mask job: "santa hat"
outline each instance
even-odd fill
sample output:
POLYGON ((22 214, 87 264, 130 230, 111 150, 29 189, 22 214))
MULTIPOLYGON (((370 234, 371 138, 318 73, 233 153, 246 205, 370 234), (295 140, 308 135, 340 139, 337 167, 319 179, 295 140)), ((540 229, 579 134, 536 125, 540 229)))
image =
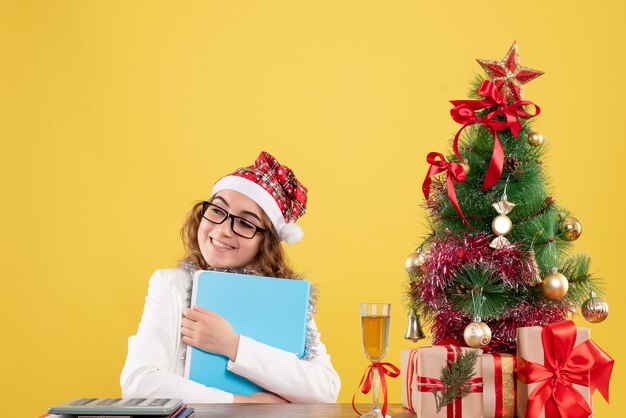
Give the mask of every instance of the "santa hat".
POLYGON ((307 190, 297 179, 292 170, 281 164, 269 153, 262 151, 253 165, 241 168, 217 181, 213 188, 213 194, 225 189, 234 190, 241 193, 255 201, 263 210, 271 221, 280 238, 289 244, 293 244, 301 240, 303 236, 303 230, 294 222, 306 212, 307 190))

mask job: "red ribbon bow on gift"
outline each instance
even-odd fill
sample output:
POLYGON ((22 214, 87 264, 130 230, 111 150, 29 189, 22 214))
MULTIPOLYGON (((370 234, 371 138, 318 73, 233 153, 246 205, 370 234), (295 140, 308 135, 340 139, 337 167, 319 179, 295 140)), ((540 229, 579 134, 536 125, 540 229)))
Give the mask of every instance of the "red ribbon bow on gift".
POLYGON ((522 100, 509 104, 506 94, 501 96, 494 82, 484 80, 477 93, 485 99, 477 100, 454 100, 450 102, 455 106, 450 112, 453 119, 463 125, 457 133, 453 142, 453 149, 459 160, 464 161, 458 149, 458 140, 461 133, 466 127, 476 123, 480 123, 489 129, 494 137, 494 148, 488 170, 481 189, 485 190, 497 183, 501 176, 504 160, 504 150, 496 132, 509 128, 516 139, 522 126, 518 118, 528 119, 540 115, 540 108, 529 100, 522 100), (476 111, 495 107, 496 109, 481 117, 476 116, 476 111), (533 105, 536 113, 530 114, 522 108, 526 105, 533 105), (499 116, 504 116, 506 120, 495 120, 499 116))
POLYGON ((454 186, 454 181, 459 182, 464 182, 466 178, 466 172, 462 165, 452 162, 447 162, 441 153, 431 152, 427 156, 427 162, 431 165, 424 180, 422 188, 425 198, 428 200, 430 193, 431 177, 439 173, 447 170, 447 189, 449 198, 454 207, 461 217, 465 224, 471 227, 469 223, 462 212, 458 203, 454 186), (438 156, 440 160, 436 160, 438 156))
POLYGON ((574 348, 576 337, 576 327, 572 321, 563 321, 543 327, 542 340, 544 352, 545 366, 522 358, 518 359, 520 366, 516 371, 519 379, 523 383, 539 383, 528 397, 526 418, 537 417, 545 404, 545 417, 561 417, 586 418, 590 416, 592 411, 582 395, 572 386, 573 383, 589 387, 592 395, 597 388, 605 399, 609 402, 609 384, 614 360, 592 341, 588 339, 574 348))
MULTIPOLYGON (((360 391, 364 394, 368 394, 373 385, 374 368, 377 370, 379 375, 384 399, 383 406, 381 410, 383 417, 385 417, 388 403, 387 386, 385 376, 386 375, 392 378, 396 378, 400 375, 400 371, 397 367, 390 363, 384 362, 372 362, 365 370, 358 387, 362 387, 360 391)), ((353 396, 352 401, 352 405, 355 412, 360 415, 362 414, 356 409, 355 402, 355 397, 358 392, 358 388, 353 396)))

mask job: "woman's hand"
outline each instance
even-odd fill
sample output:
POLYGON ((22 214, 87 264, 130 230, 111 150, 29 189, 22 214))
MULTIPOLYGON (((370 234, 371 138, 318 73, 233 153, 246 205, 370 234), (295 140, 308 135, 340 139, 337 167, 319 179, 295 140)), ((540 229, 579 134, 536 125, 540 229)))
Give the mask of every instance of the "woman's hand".
POLYGON ((232 361, 236 360, 239 341, 239 335, 235 333, 231 326, 225 319, 215 312, 196 306, 193 309, 185 308, 183 312, 182 326, 181 330, 183 342, 187 344, 207 352, 223 355, 227 357, 232 361))
POLYGON ((234 395, 233 403, 288 403, 285 399, 273 393, 265 392, 258 392, 247 396, 243 395, 234 395))

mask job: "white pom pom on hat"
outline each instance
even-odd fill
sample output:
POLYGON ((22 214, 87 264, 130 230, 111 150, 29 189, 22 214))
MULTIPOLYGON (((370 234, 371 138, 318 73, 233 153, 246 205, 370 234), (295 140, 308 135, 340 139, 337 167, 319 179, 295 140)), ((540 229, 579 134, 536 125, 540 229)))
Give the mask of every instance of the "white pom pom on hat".
POLYGON ((213 194, 226 189, 238 191, 255 201, 263 210, 271 221, 280 238, 290 245, 300 241, 304 234, 300 226, 296 225, 295 221, 306 212, 307 194, 307 188, 300 183, 291 169, 278 163, 276 159, 268 153, 263 151, 252 166, 240 168, 234 172, 218 180, 213 187, 213 194))
POLYGON ((303 237, 304 233, 301 227, 294 223, 286 223, 282 228, 279 233, 279 237, 283 240, 288 244, 294 244, 300 241, 303 237))

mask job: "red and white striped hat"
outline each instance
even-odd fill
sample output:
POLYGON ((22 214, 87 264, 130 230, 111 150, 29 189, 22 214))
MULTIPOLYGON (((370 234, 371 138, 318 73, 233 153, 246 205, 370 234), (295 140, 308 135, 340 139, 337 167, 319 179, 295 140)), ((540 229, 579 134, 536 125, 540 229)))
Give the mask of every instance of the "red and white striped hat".
POLYGON ((213 194, 225 189, 234 190, 241 193, 255 201, 263 210, 267 214, 280 238, 289 244, 293 244, 301 240, 303 236, 303 230, 294 222, 306 212, 307 188, 300 183, 291 169, 281 164, 269 153, 262 151, 253 165, 241 168, 217 181, 213 188, 213 194))

